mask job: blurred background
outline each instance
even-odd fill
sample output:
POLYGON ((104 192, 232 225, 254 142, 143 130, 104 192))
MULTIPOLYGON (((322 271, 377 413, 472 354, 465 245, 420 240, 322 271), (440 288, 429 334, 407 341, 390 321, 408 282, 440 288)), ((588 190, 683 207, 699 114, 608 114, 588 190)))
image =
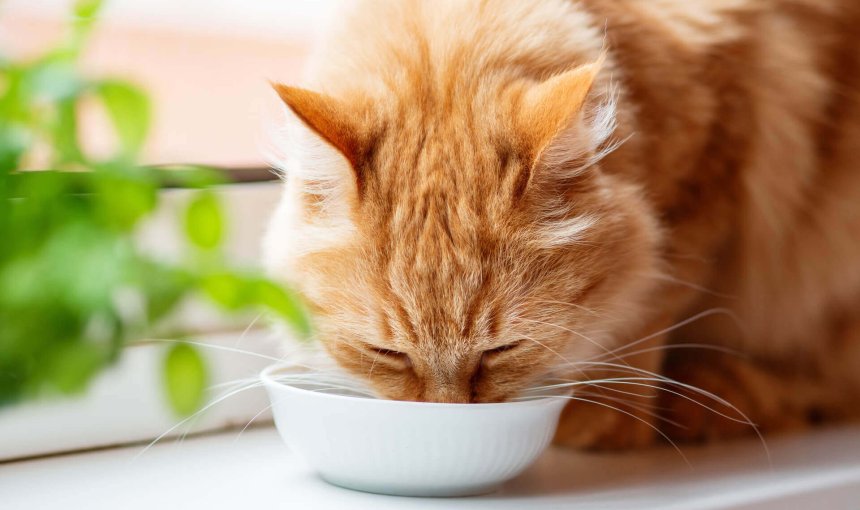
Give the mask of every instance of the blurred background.
MULTIPOLYGON (((141 156, 143 163, 203 163, 234 167, 250 167, 263 165, 258 144, 261 112, 270 99, 267 80, 295 82, 301 78, 301 71, 312 45, 335 5, 332 0, 182 0, 112 0, 106 2, 80 60, 81 70, 90 75, 117 75, 139 84, 151 96, 153 107, 153 125, 141 156)), ((0 46, 4 55, 15 59, 30 58, 43 53, 57 43, 69 22, 72 4, 71 0, 6 0, 0 3, 0 46)), ((92 115, 85 120, 86 144, 97 147, 104 146, 104 124, 92 115)))
POLYGON ((259 265, 259 244, 267 221, 280 195, 279 183, 263 159, 264 131, 283 107, 270 90, 269 81, 298 82, 309 53, 336 7, 332 0, 0 0, 0 239, 0 321, 0 461, 236 426, 267 419, 265 396, 252 386, 259 369, 280 355, 284 326, 292 333, 308 334, 309 320, 290 291, 267 279, 259 265))

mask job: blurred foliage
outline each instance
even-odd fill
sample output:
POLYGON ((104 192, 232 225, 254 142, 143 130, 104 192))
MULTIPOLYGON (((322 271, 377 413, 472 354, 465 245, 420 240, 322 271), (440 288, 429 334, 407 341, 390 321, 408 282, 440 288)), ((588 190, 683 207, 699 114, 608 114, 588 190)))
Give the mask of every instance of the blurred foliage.
MULTIPOLYGON (((84 390, 93 376, 117 359, 127 340, 142 338, 195 292, 205 295, 222 308, 231 312, 259 306, 271 310, 306 335, 310 326, 300 304, 290 292, 255 273, 235 270, 225 261, 220 249, 227 227, 220 202, 211 187, 223 181, 216 171, 193 167, 172 171, 138 166, 135 162, 149 131, 151 108, 147 95, 132 83, 116 79, 91 79, 82 75, 75 64, 102 3, 98 0, 78 0, 68 33, 57 47, 38 58, 24 62, 0 58, 0 406, 46 394, 70 394, 84 390), (188 251, 182 263, 171 263, 152 257, 135 244, 133 235, 138 224, 158 207, 160 187, 167 181, 199 189, 188 204, 182 220, 188 251), (116 151, 111 157, 98 159, 88 155, 79 140, 78 116, 85 101, 100 104, 116 132, 116 151), (36 160, 49 161, 50 171, 22 171, 36 160)), ((192 413, 205 399, 206 369, 199 354, 188 344, 178 344, 166 353, 164 371, 168 400, 179 414, 192 413)))
POLYGON ((202 359, 194 348, 188 344, 176 344, 170 348, 165 359, 164 374, 169 402, 174 410, 181 415, 189 415, 195 412, 205 400, 206 396, 205 390, 208 380, 208 375, 202 359))

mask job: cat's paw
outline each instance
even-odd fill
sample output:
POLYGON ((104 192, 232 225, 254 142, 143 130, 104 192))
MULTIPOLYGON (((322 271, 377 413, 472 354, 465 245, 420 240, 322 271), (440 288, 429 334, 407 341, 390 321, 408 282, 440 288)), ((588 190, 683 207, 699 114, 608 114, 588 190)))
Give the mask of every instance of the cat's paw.
POLYGON ((555 444, 572 448, 594 450, 624 450, 648 447, 654 444, 657 434, 650 416, 636 416, 643 413, 624 408, 626 414, 606 406, 618 407, 618 403, 605 403, 597 404, 585 402, 571 402, 563 412, 554 440, 555 444))

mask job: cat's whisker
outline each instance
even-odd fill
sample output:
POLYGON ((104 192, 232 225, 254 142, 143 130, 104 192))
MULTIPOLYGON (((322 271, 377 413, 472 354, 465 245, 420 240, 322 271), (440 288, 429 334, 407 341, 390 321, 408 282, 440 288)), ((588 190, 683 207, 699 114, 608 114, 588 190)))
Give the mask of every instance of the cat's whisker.
POLYGON ((289 386, 295 386, 304 387, 308 385, 312 385, 311 391, 316 391, 320 389, 332 389, 342 391, 347 391, 354 392, 365 391, 361 388, 352 385, 347 382, 335 381, 330 381, 325 379, 315 378, 310 378, 306 379, 279 379, 275 382, 289 386))
POLYGON ((165 339, 148 339, 144 341, 135 342, 128 345, 145 345, 153 343, 164 343, 187 344, 209 349, 225 351, 252 356, 276 362, 284 361, 280 358, 256 352, 233 347, 187 340, 165 339))
POLYGON ((621 390, 622 389, 614 388, 598 383, 588 385, 588 386, 598 388, 602 390, 610 391, 616 393, 622 394, 638 398, 652 399, 659 398, 654 394, 647 394, 638 392, 621 390))
MULTIPOLYGON (((756 424, 742 411, 730 402, 719 396, 713 393, 698 387, 684 383, 672 378, 628 365, 622 365, 605 362, 578 362, 578 364, 597 365, 603 370, 614 369, 622 371, 644 374, 659 380, 664 384, 668 384, 685 389, 710 399, 726 407, 744 419, 739 423, 744 423, 752 428, 762 445, 769 463, 771 462, 771 454, 762 433, 756 424)), ((687 399, 700 405, 704 405, 694 399, 691 398, 687 399)), ((731 419, 729 416, 721 415, 727 418, 731 419)))
MULTIPOLYGON (((351 378, 339 370, 321 370, 319 367, 291 361, 288 365, 284 365, 284 368, 302 368, 306 371, 296 373, 275 375, 273 379, 286 382, 289 378, 301 382, 307 379, 316 380, 323 378, 327 381, 336 381, 348 383, 355 383, 355 379, 351 378)), ((237 387, 243 384, 251 383, 259 381, 259 376, 255 375, 245 378, 236 379, 212 385, 208 387, 209 391, 233 387, 237 387)), ((348 386, 344 385, 344 389, 350 389, 348 386)))
POLYGON ((297 366, 301 368, 310 368, 310 371, 306 371, 291 373, 285 373, 275 374, 272 378, 276 381, 288 384, 293 383, 313 383, 317 389, 325 386, 331 390, 346 391, 370 397, 376 398, 375 392, 367 386, 365 382, 358 379, 348 374, 338 367, 334 367, 330 370, 319 370, 314 367, 308 367, 307 365, 294 364, 284 367, 289 369, 297 366))
POLYGON ((244 340, 248 333, 263 315, 266 312, 260 312, 252 319, 248 325, 242 332, 237 339, 233 347, 238 347, 244 340))
POLYGON ((175 424, 158 436, 133 457, 136 459, 145 454, 148 450, 162 439, 178 428, 184 425, 212 407, 235 395, 253 388, 262 386, 262 382, 257 382, 229 392, 214 400, 190 416, 175 424))
POLYGON ((349 396, 355 396, 373 399, 378 399, 377 395, 370 393, 365 393, 354 389, 337 387, 318 387, 313 390, 314 392, 323 393, 341 394, 348 391, 349 396))
POLYGON ((521 337, 534 343, 547 350, 555 355, 563 361, 568 364, 572 364, 573 362, 555 350, 551 348, 545 344, 529 336, 524 334, 520 334, 521 337))
POLYGON ((527 388, 524 392, 536 392, 557 389, 576 388, 580 386, 588 386, 596 384, 603 384, 621 381, 644 381, 663 382, 659 379, 647 377, 634 377, 620 377, 606 378, 587 380, 575 380, 527 388))
POLYGON ((207 387, 207 391, 211 391, 218 390, 226 388, 242 386, 240 385, 245 384, 252 383, 260 380, 257 375, 245 378, 241 378, 223 382, 211 385, 207 387))
POLYGON ((314 389, 324 387, 334 389, 371 394, 371 390, 363 386, 360 382, 350 379, 343 378, 339 379, 331 378, 324 375, 321 377, 317 376, 303 377, 285 377, 273 379, 278 383, 290 385, 303 385, 310 384, 314 385, 314 389))
POLYGON ((771 458, 770 452, 763 435, 756 424, 742 411, 728 401, 709 391, 646 370, 633 367, 609 363, 590 362, 589 365, 598 364, 603 371, 612 370, 645 374, 648 377, 622 377, 575 381, 534 387, 524 390, 525 394, 555 389, 585 387, 594 384, 609 384, 632 385, 650 388, 670 393, 687 400, 705 409, 733 422, 740 423, 751 427, 761 443, 769 462, 771 458), (742 418, 730 416, 690 396, 666 387, 665 385, 677 386, 714 401, 735 413, 742 418), (659 385, 645 384, 645 381, 661 383, 659 385))
MULTIPOLYGON (((745 357, 746 355, 740 351, 726 347, 708 344, 683 343, 681 344, 671 344, 646 348, 624 353, 620 355, 622 359, 651 352, 672 350, 677 349, 698 349, 718 352, 726 354, 733 355, 740 357, 745 357)), ((601 357, 595 358, 591 358, 596 361, 600 361, 605 358, 601 357)))
POLYGON ((737 296, 721 293, 695 283, 683 280, 665 273, 651 273, 650 276, 655 279, 683 286, 716 297, 733 300, 737 300, 737 296))
POLYGON ((672 439, 657 427, 640 417, 632 413, 609 404, 595 400, 575 396, 565 395, 552 395, 547 398, 559 398, 589 403, 608 408, 628 416, 644 424, 652 429, 669 443, 682 458, 688 467, 692 467, 687 457, 672 439))
MULTIPOLYGON (((303 371, 297 372, 276 373, 269 376, 276 382, 287 384, 299 384, 303 383, 326 384, 334 388, 353 391, 357 391, 356 386, 362 384, 360 381, 336 368, 332 369, 320 369, 315 366, 299 363, 291 363, 282 367, 286 370, 299 368, 303 371)), ((251 380, 259 380, 259 377, 250 377, 213 386, 216 387, 230 385, 251 380)))
MULTIPOLYGON (((612 353, 613 355, 630 348, 667 333, 674 331, 691 323, 709 316, 724 314, 735 319, 739 324, 739 320, 731 310, 724 308, 712 308, 696 314, 673 325, 652 333, 633 341, 608 351, 607 354, 612 353)), ((589 361, 597 358, 591 358, 584 361, 589 361)))
MULTIPOLYGON (((579 337, 584 339, 600 349, 606 351, 607 355, 614 355, 610 349, 591 338, 579 332, 560 325, 548 322, 535 320, 522 317, 518 317, 517 320, 541 324, 558 328, 571 333, 579 337)), ((619 357, 618 360, 624 362, 619 357)))
MULTIPOLYGON (((273 379, 285 383, 302 383, 311 382, 318 386, 322 380, 325 389, 340 391, 346 391, 371 397, 375 396, 367 390, 356 387, 358 382, 336 371, 320 371, 317 367, 313 367, 300 363, 292 362, 285 368, 304 368, 314 370, 306 372, 276 375, 273 379)), ((197 412, 178 423, 166 431, 151 443, 138 455, 142 455, 147 449, 177 428, 196 419, 203 412, 229 397, 246 390, 263 385, 257 375, 252 377, 244 378, 213 385, 208 389, 231 388, 225 395, 217 398, 197 412)), ((201 346, 253 355, 268 359, 272 357, 228 347, 205 344, 201 346)), ((189 425, 186 431, 179 437, 181 442, 187 434, 193 427, 189 425)), ((283 361, 283 359, 273 358, 277 361, 283 361)))
POLYGON ((373 371, 375 367, 377 361, 380 355, 380 351, 377 350, 374 356, 370 367, 368 373, 368 378, 371 378, 373 374, 373 371))
POLYGON ((630 408, 661 422, 669 424, 681 429, 687 429, 688 427, 680 423, 665 417, 658 412, 660 408, 644 405, 635 402, 630 399, 591 393, 583 392, 578 395, 590 398, 597 398, 611 401, 630 408))
POLYGON ((248 429, 250 425, 256 421, 260 416, 273 407, 270 403, 263 409, 252 417, 238 433, 234 440, 234 443, 238 441, 241 437, 244 432, 248 429))
POLYGON ((555 355, 564 362, 563 366, 567 367, 571 367, 578 372, 584 375, 584 373, 576 367, 574 362, 572 362, 567 358, 555 350, 551 348, 545 344, 527 335, 520 333, 519 336, 540 346, 547 350, 555 355))
MULTIPOLYGON (((711 407, 689 396, 660 385, 652 385, 630 381, 613 381, 613 384, 631 385, 645 387, 667 392, 685 399, 710 411, 722 417, 734 422, 755 427, 756 425, 747 419, 741 419, 730 416, 711 407)), ((740 412, 734 409, 742 415, 740 412)))
POLYGON ((289 384, 290 383, 314 382, 325 383, 333 383, 360 384, 360 381, 353 378, 336 374, 325 372, 318 372, 316 373, 288 374, 277 375, 270 377, 276 382, 289 384))

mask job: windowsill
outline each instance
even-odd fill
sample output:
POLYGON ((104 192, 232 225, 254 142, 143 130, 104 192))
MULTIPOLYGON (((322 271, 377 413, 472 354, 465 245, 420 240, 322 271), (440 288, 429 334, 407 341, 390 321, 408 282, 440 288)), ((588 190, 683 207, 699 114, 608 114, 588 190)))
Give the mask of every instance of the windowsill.
POLYGON ((240 436, 238 430, 187 439, 183 442, 164 441, 139 456, 142 445, 0 465, 0 490, 5 508, 127 508, 195 508, 220 509, 281 507, 315 509, 491 508, 495 510, 528 508, 675 509, 774 509, 797 508, 855 509, 860 496, 860 427, 821 430, 805 435, 769 439, 774 467, 769 469, 760 443, 753 441, 684 449, 692 467, 686 465, 675 451, 667 447, 639 453, 598 455, 551 449, 530 470, 495 494, 463 499, 417 499, 373 495, 330 486, 313 475, 306 466, 281 443, 273 427, 248 429, 240 436))

